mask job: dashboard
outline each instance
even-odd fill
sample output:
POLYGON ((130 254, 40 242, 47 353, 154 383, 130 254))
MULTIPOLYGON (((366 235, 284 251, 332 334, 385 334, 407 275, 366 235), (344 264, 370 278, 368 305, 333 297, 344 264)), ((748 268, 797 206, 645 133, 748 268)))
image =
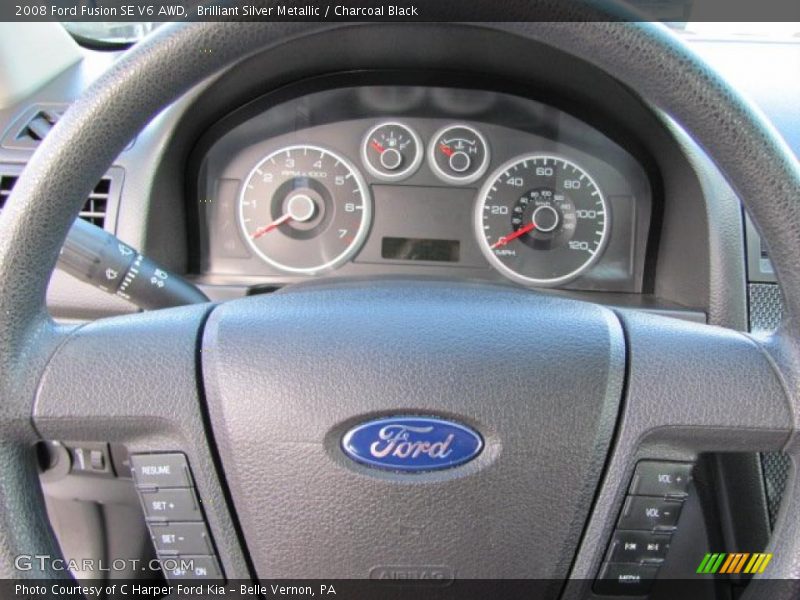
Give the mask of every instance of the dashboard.
POLYGON ((641 293, 653 206, 653 183, 636 157, 596 128, 551 105, 505 93, 459 88, 379 85, 345 87, 304 94, 279 103, 234 113, 199 145, 204 151, 198 162, 196 196, 200 264, 198 272, 204 283, 277 286, 320 277, 395 275, 451 277, 514 282, 523 286, 641 293))
MULTIPOLYGON (((748 300, 756 307, 757 294, 774 288, 774 275, 759 268, 769 263, 754 231, 745 230, 739 200, 692 140, 675 125, 593 69, 541 49, 524 71, 476 50, 467 60, 435 72, 405 56, 399 69, 395 53, 377 56, 374 49, 383 47, 377 36, 369 61, 331 61, 316 71, 302 68, 305 53, 327 58, 323 47, 288 46, 278 74, 275 61, 257 56, 169 106, 130 142, 87 201, 93 223, 100 202, 105 229, 175 272, 186 276, 217 302, 307 281, 373 277, 451 278, 555 289, 557 293, 613 306, 650 310, 742 329, 747 328, 748 300), (364 181, 371 213, 362 238, 336 262, 313 272, 292 272, 264 260, 250 245, 240 219, 239 202, 246 179, 260 161, 279 149, 303 144, 317 146, 347 160, 364 181), (498 215, 502 229, 490 226, 491 240, 482 241, 476 229, 476 210, 482 188, 500 167, 518 157, 542 154, 567 160, 591 178, 607 204, 607 230, 597 255, 585 269, 559 282, 518 280, 484 254, 487 244, 518 230, 510 215, 498 215), (451 125, 466 125, 480 132, 490 153, 486 170, 473 182, 454 182, 438 177, 427 155, 436 132, 451 125), (419 136, 420 163, 394 180, 374 175, 361 154, 370 130, 386 122, 404 124, 419 136)), ((764 109, 796 152, 800 150, 794 107, 798 89, 768 65, 798 64, 798 44, 698 40, 690 40, 693 47, 764 109)), ((16 104, 0 109, 0 204, 39 142, 8 144, 6 136, 29 116, 56 106, 62 113, 119 54, 84 50, 82 61, 16 104)), ((48 307, 58 319, 81 321, 136 311, 136 307, 55 270, 48 292, 48 307)), ((533 279, 554 279, 559 273, 533 273, 528 267, 548 265, 551 250, 532 249, 516 238, 502 247, 520 250, 521 274, 533 279)), ((315 240, 303 240, 289 259, 308 258, 322 256, 315 240)), ((364 47, 363 34, 338 33, 352 56, 364 47)), ((261 227, 271 224, 269 209, 253 223, 261 227)), ((502 49, 509 57, 525 50, 513 45, 502 49)))

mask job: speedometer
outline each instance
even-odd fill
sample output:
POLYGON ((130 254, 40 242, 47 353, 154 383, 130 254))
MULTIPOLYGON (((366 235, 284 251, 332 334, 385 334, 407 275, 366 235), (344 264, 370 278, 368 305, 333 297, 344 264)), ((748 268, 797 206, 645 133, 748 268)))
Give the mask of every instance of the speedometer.
POLYGON ((332 269, 342 264, 357 252, 369 229, 372 205, 368 189, 361 175, 349 161, 330 150, 310 145, 298 145, 280 149, 263 158, 251 171, 244 183, 239 201, 240 226, 251 249, 266 262, 283 271, 311 275, 332 269))
POLYGON ((593 179, 583 168, 568 160, 555 156, 534 154, 515 158, 503 165, 492 174, 479 193, 476 209, 475 222, 480 247, 491 264, 506 276, 521 283, 550 286, 569 281, 586 271, 599 257, 606 243, 610 226, 608 206, 602 192, 593 179))

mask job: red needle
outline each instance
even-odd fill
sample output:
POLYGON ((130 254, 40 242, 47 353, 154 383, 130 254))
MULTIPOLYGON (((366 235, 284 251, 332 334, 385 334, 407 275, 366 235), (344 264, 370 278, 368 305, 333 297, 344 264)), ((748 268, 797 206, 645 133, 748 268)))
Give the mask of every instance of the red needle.
POLYGON ((447 157, 451 156, 454 152, 448 145, 444 144, 440 144, 440 149, 447 157))
POLYGON ((252 239, 256 239, 273 230, 292 219, 291 215, 287 213, 282 216, 276 220, 269 224, 255 231, 252 235, 252 239))
POLYGON ((503 246, 507 244, 517 238, 535 229, 536 225, 532 222, 527 225, 504 237, 501 237, 496 243, 491 246, 491 249, 495 249, 503 246))
POLYGON ((374 140, 372 140, 370 144, 375 150, 382 154, 385 150, 385 149, 381 144, 374 140))

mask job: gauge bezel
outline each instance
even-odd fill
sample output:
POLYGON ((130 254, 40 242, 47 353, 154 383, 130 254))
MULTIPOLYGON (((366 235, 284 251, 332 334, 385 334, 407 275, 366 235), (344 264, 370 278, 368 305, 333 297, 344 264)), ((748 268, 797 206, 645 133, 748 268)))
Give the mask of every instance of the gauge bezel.
POLYGON ((475 182, 483 176, 488 169, 491 158, 491 149, 485 137, 479 130, 472 126, 464 123, 450 123, 437 130, 432 137, 429 143, 427 153, 428 162, 431 169, 438 178, 447 183, 463 185, 475 182), (437 142, 449 129, 461 128, 466 129, 474 133, 484 148, 484 158, 478 170, 471 174, 464 176, 454 176, 442 170, 436 162, 435 155, 437 142))
POLYGON ((610 230, 612 217, 609 205, 601 188, 589 172, 583 167, 572 160, 561 155, 549 153, 531 153, 517 156, 505 162, 492 172, 478 192, 474 212, 474 222, 475 234, 481 251, 492 266, 507 278, 527 286, 552 287, 572 281, 594 266, 604 252, 610 237, 610 230), (589 260, 582 264, 579 268, 557 278, 543 279, 527 277, 511 269, 496 256, 487 242, 484 232, 483 213, 488 195, 498 178, 515 165, 537 159, 551 159, 566 163, 584 174, 598 192, 605 216, 602 237, 595 252, 589 260))
POLYGON ((362 139, 361 144, 361 159, 366 169, 370 174, 379 179, 385 181, 399 181, 407 178, 414 174, 418 169, 422 162, 424 151, 424 147, 420 136, 412 127, 400 121, 389 120, 380 122, 376 125, 369 129, 362 139), (368 143, 370 138, 376 131, 385 126, 393 126, 401 128, 405 130, 413 140, 416 146, 416 154, 410 165, 401 171, 388 173, 380 170, 371 163, 368 158, 368 143))
POLYGON ((354 256, 364 243, 371 225, 373 204, 369 188, 359 169, 349 160, 339 153, 328 148, 313 144, 295 144, 278 148, 264 157, 251 169, 243 180, 237 200, 237 213, 239 228, 249 249, 254 252, 262 260, 271 266, 281 271, 288 273, 313 276, 336 269, 354 256), (266 255, 253 241, 245 226, 243 210, 244 206, 243 202, 247 184, 256 172, 265 163, 280 154, 304 149, 326 153, 342 164, 351 172, 363 199, 362 220, 351 244, 335 258, 321 265, 308 268, 297 268, 282 264, 266 255))

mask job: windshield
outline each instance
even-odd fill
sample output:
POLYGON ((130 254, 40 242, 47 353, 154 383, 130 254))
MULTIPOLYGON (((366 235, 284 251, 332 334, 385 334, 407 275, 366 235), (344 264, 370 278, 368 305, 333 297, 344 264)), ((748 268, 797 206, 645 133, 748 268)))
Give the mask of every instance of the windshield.
POLYGON ((164 23, 157 22, 64 22, 63 25, 71 35, 76 38, 79 42, 112 46, 128 46, 138 41, 164 23))
MULTIPOLYGON (((671 22, 666 24, 676 31, 691 38, 721 39, 740 39, 794 41, 800 41, 800 22, 693 22, 671 22)), ((90 44, 100 44, 110 46, 127 46, 139 40, 164 23, 157 22, 63 22, 64 27, 79 41, 90 44)))
POLYGON ((800 23, 794 22, 689 22, 680 25, 680 29, 689 36, 716 39, 739 39, 748 38, 753 39, 786 40, 800 41, 800 23))

